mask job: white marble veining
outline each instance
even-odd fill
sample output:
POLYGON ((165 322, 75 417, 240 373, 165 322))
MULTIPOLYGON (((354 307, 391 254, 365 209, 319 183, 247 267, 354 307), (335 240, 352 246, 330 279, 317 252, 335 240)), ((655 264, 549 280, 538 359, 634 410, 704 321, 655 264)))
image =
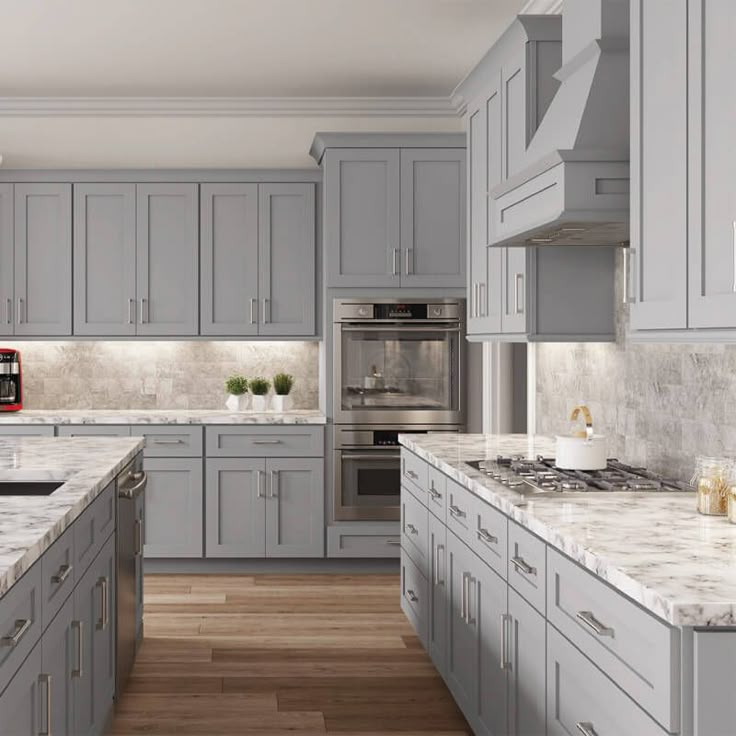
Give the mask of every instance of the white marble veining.
POLYGON ((736 626, 736 525, 731 525, 722 517, 706 517, 696 513, 694 493, 572 493, 535 496, 522 506, 519 494, 501 485, 467 465, 466 461, 487 458, 494 459, 499 454, 525 455, 532 458, 539 454, 553 454, 554 439, 521 435, 471 435, 434 434, 400 436, 402 444, 490 504, 494 506, 668 623, 680 626, 736 626))
POLYGON ((19 437, 15 438, 0 438, 0 479, 65 480, 64 484, 50 496, 20 497, 0 496, 0 598, 4 595, 17 579, 29 568, 143 447, 144 438, 53 438, 19 437))
POLYGON ((318 425, 327 423, 325 415, 317 410, 293 410, 286 412, 232 412, 217 410, 31 410, 24 410, 19 412, 0 414, 0 425, 29 424, 65 425, 70 424, 141 424, 145 425, 184 424, 197 425, 216 424, 250 424, 277 425, 310 424, 318 425))

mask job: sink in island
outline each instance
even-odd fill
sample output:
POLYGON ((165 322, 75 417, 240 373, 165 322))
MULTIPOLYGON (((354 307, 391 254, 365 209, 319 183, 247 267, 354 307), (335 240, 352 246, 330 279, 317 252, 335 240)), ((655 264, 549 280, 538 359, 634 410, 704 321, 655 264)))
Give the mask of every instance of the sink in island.
POLYGON ((402 435, 401 566, 401 605, 476 734, 609 734, 720 736, 733 733, 736 705, 730 693, 736 670, 736 530, 725 519, 697 515, 694 494, 685 492, 541 494, 521 500, 518 494, 467 463, 472 460, 508 455, 530 458, 554 453, 554 439, 521 435, 431 435, 402 435))
POLYGON ((95 438, 0 437, 0 488, 4 482, 17 487, 48 484, 55 487, 46 495, 0 495, 0 733, 63 733, 104 734, 111 712, 116 689, 116 662, 118 549, 120 525, 118 514, 118 481, 125 482, 140 465, 144 438, 95 438))

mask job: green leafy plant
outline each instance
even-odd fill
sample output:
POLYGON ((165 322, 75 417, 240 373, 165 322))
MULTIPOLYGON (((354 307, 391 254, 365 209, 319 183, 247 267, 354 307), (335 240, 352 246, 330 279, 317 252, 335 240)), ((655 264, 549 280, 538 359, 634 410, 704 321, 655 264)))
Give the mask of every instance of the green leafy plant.
POLYGON ((277 395, 287 395, 290 393, 295 381, 294 377, 292 375, 285 373, 279 373, 273 376, 273 382, 274 390, 277 395))
POLYGON ((225 385, 225 389, 228 394, 239 396, 248 392, 248 380, 243 376, 239 374, 233 374, 226 379, 225 385))
POLYGON ((250 392, 255 396, 263 396, 267 394, 271 386, 270 381, 262 377, 253 377, 249 383, 250 392))

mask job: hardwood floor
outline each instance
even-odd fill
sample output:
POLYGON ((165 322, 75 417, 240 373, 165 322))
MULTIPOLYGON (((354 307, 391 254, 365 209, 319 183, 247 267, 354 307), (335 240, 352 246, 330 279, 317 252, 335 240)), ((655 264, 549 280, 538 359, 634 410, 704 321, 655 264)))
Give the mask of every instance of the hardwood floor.
POLYGON ((145 578, 145 635, 129 685, 117 708, 111 734, 172 734, 212 736, 232 734, 333 734, 337 736, 375 736, 379 734, 453 736, 472 733, 399 608, 399 576, 389 575, 258 575, 252 576, 152 575, 145 578))

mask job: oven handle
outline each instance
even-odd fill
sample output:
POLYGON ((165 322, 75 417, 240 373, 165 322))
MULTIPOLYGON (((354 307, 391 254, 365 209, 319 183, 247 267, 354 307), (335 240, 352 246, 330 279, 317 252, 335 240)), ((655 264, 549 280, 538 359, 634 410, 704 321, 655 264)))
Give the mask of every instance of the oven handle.
POLYGON ((387 454, 381 451, 375 454, 367 453, 354 453, 348 450, 338 450, 344 458, 342 459, 365 460, 388 459, 400 459, 401 455, 396 453, 392 454, 387 454))
POLYGON ((341 324, 341 330, 347 332, 384 331, 396 332, 398 326, 407 328, 406 331, 423 332, 461 332, 461 328, 460 324, 454 324, 450 325, 444 324, 437 324, 435 325, 422 323, 421 325, 405 323, 397 323, 389 325, 383 324, 365 324, 353 325, 341 324))

